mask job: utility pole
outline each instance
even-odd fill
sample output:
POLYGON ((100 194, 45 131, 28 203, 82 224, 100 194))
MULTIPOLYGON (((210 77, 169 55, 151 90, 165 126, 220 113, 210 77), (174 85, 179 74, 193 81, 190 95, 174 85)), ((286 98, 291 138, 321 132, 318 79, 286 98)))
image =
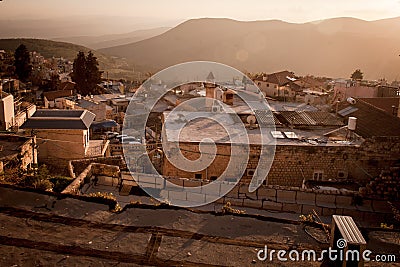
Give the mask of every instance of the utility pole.
POLYGON ((32 151, 32 160, 33 158, 32 162, 35 167, 36 170, 37 160, 35 156, 35 148, 36 146, 34 130, 32 128, 31 133, 32 141, 31 139, 32 151))

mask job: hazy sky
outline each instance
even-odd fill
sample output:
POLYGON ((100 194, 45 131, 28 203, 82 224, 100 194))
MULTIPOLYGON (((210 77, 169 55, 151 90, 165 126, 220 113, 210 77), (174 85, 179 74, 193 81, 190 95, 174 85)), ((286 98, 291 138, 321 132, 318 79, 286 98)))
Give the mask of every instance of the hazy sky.
POLYGON ((19 0, 2 0, 0 4, 0 18, 15 18, 23 17, 36 19, 54 17, 65 17, 79 15, 94 15, 127 16, 156 19, 160 21, 175 21, 203 17, 225 17, 240 20, 254 20, 279 19, 291 22, 304 22, 334 17, 354 17, 369 20, 400 16, 400 0, 334 0, 330 1, 316 0, 279 0, 274 1, 266 0, 153 0, 140 1, 134 0, 19 0))

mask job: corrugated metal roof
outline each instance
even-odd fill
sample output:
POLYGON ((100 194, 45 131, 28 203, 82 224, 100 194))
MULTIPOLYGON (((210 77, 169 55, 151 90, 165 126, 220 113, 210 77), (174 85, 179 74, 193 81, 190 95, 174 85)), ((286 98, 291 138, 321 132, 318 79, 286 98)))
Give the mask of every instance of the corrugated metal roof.
POLYGON ((276 118, 272 112, 268 112, 265 110, 254 110, 254 114, 256 115, 257 121, 260 125, 277 125, 281 124, 277 118, 276 118))
POLYGON ((277 113, 281 116, 279 118, 283 124, 287 124, 301 126, 342 126, 343 122, 333 115, 328 112, 324 112, 318 111, 315 112, 311 111, 281 111, 277 113))
POLYGON ((348 106, 350 107, 347 107, 339 111, 338 110, 338 114, 342 116, 346 116, 358 110, 359 109, 352 106, 348 106))
POLYGON ((342 126, 343 124, 343 122, 338 118, 334 115, 328 112, 323 112, 319 111, 317 112, 305 112, 307 115, 315 121, 317 125, 330 126, 342 126))
POLYGON ((283 120, 282 123, 294 125, 316 125, 316 122, 311 118, 303 111, 302 112, 294 111, 282 111, 278 113, 282 116, 283 120))

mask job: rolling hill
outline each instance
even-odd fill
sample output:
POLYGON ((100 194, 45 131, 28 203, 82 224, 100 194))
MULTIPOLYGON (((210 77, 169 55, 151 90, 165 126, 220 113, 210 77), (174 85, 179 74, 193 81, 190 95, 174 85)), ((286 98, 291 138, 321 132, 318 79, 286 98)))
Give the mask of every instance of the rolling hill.
POLYGON ((121 34, 112 34, 96 36, 79 36, 71 37, 53 38, 53 40, 78 44, 95 49, 105 48, 115 46, 127 44, 147 39, 161 34, 165 32, 171 28, 168 27, 161 27, 157 28, 142 30, 138 30, 127 33, 121 34))
POLYGON ((301 75, 310 74, 334 77, 348 77, 356 68, 360 68, 364 73, 366 78, 375 79, 385 77, 389 79, 400 79, 400 34, 400 18, 396 18, 374 21, 367 21, 351 18, 337 18, 300 24, 290 23, 277 20, 245 22, 226 19, 213 19, 209 18, 189 20, 162 34, 148 39, 133 43, 98 50, 103 53, 123 57, 132 62, 151 67, 157 70, 182 62, 197 60, 209 60, 228 64, 243 71, 260 72, 271 72, 286 69, 292 70, 301 75))
MULTIPOLYGON (((0 50, 13 51, 21 44, 25 44, 29 51, 37 51, 46 58, 57 57, 62 57, 70 60, 74 59, 79 51, 87 53, 90 49, 86 47, 74 44, 63 42, 59 42, 48 40, 41 39, 19 38, 14 39, 0 39, 0 50)), ((120 59, 110 56, 104 54, 98 51, 92 50, 95 55, 98 59, 99 63, 101 69, 106 69, 119 67, 127 64, 120 59)))

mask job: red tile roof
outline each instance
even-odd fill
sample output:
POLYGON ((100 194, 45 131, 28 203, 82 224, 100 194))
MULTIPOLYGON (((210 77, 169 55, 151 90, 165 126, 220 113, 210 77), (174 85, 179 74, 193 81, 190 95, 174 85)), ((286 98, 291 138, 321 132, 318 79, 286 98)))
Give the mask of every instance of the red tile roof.
POLYGON ((399 108, 399 104, 400 98, 398 97, 377 97, 373 98, 360 98, 361 100, 366 102, 378 108, 383 110, 392 115, 393 115, 394 110, 397 114, 397 109, 399 108))
POLYGON ((43 94, 45 98, 49 101, 53 101, 57 98, 64 97, 72 96, 73 95, 73 91, 71 90, 60 90, 58 91, 54 91, 44 92, 43 94))
POLYGON ((352 104, 345 102, 340 103, 338 107, 339 113, 345 109, 351 108, 348 112, 342 113, 344 118, 348 120, 348 117, 357 117, 357 123, 355 132, 359 135, 365 138, 376 137, 383 137, 400 136, 400 118, 396 117, 377 107, 365 101, 358 97, 355 104, 352 104))

